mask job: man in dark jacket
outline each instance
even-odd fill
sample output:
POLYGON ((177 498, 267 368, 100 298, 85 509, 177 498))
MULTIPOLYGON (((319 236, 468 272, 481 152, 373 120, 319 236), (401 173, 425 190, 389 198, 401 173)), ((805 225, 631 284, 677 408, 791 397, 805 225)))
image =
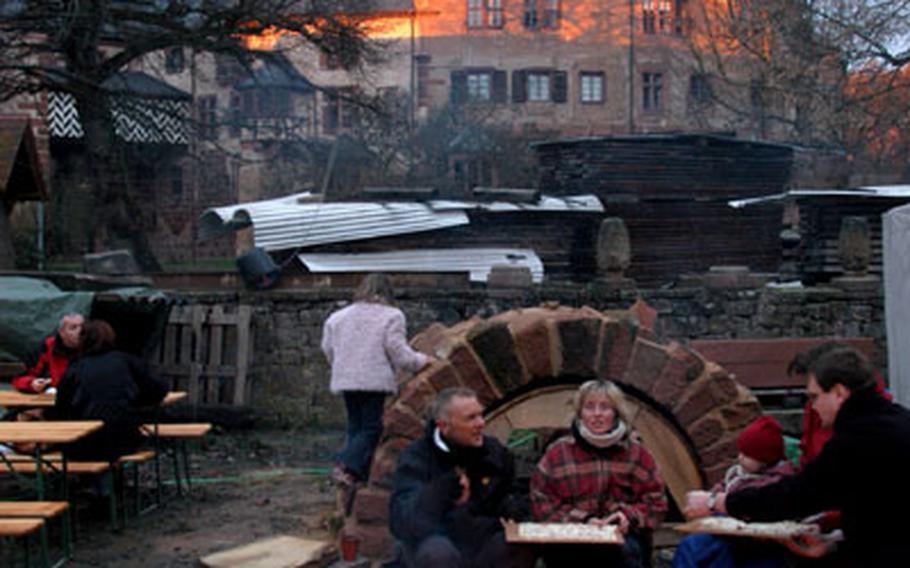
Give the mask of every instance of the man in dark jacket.
POLYGON ((81 329, 84 322, 83 316, 77 313, 70 313, 62 316, 56 333, 45 338, 42 342, 40 347, 26 357, 24 361, 26 368, 26 373, 12 379, 12 386, 21 392, 39 393, 58 384, 69 363, 75 358, 79 351, 81 329))
POLYGON ((820 510, 840 509, 845 540, 836 554, 839 566, 895 566, 910 558, 910 543, 900 516, 910 509, 910 411, 885 399, 876 392, 874 374, 866 359, 854 349, 834 350, 822 356, 811 365, 807 393, 824 426, 833 426, 834 433, 817 458, 809 462, 800 473, 765 487, 739 491, 728 496, 722 493, 692 492, 688 495, 686 513, 691 517, 705 516, 713 512, 724 512, 746 520, 767 521, 799 518, 820 510))
POLYGON ((477 568, 521 568, 533 566, 533 554, 527 547, 506 545, 500 518, 516 518, 527 505, 526 497, 520 497, 514 489, 514 467, 511 453, 496 440, 483 434, 485 424, 482 407, 473 391, 463 388, 450 388, 440 392, 431 410, 431 418, 424 436, 413 442, 400 456, 390 506, 390 526, 392 534, 402 542, 406 565, 415 568, 459 568, 469 566, 477 568))

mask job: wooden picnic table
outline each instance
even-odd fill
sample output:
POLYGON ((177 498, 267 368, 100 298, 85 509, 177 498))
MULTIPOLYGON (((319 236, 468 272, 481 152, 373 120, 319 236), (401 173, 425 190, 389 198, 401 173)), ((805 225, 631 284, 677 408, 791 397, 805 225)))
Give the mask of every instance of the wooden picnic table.
POLYGON ((89 420, 87 421, 10 421, 6 422, 0 421, 0 442, 47 444, 72 443, 104 426, 101 420, 89 420))
MULTIPOLYGON (((24 407, 33 408, 52 407, 55 403, 55 395, 43 393, 37 394, 8 390, 0 391, 0 407, 13 408, 20 408, 24 407)), ((161 402, 161 406, 167 406, 187 398, 187 391, 169 391, 161 402)))
MULTIPOLYGON (((45 501, 45 479, 44 470, 46 465, 56 466, 42 457, 42 445, 47 444, 64 444, 74 442, 102 428, 104 424, 101 420, 84 420, 81 421, 0 421, 0 442, 9 443, 30 443, 34 445, 33 452, 35 467, 35 490, 37 501, 45 501)), ((65 452, 61 457, 59 470, 63 477, 63 501, 69 501, 68 462, 65 452)), ((64 519, 63 546, 67 557, 71 554, 71 528, 68 517, 64 519)), ((41 533, 41 548, 45 565, 49 565, 48 558, 48 536, 42 520, 41 533)), ((0 467, 13 467, 4 455, 0 455, 0 467)))

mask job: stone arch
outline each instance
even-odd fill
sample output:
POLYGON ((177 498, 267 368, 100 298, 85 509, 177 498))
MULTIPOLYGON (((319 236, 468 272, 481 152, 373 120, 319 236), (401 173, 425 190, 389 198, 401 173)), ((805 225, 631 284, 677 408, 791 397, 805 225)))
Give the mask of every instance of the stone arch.
POLYGON ((450 327, 434 324, 414 337, 412 344, 422 351, 433 354, 440 360, 403 384, 398 394, 385 409, 383 436, 373 462, 369 486, 358 491, 346 524, 363 538, 363 552, 374 557, 388 556, 392 542, 387 529, 388 496, 398 455, 409 442, 423 433, 425 410, 437 392, 447 387, 461 385, 473 388, 486 408, 490 434, 502 435, 515 427, 534 427, 567 422, 568 414, 553 415, 564 406, 575 384, 591 378, 604 378, 617 382, 631 395, 633 422, 660 465, 673 496, 678 502, 685 490, 716 482, 736 457, 735 437, 760 411, 760 405, 750 391, 735 381, 724 369, 677 342, 662 342, 648 329, 641 327, 632 311, 601 312, 589 307, 546 306, 512 310, 487 319, 473 318, 450 327))

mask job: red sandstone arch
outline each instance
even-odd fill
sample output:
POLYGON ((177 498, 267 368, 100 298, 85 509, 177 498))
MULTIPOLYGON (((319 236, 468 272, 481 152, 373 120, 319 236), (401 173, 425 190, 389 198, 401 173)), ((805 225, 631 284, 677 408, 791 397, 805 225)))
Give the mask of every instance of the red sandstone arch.
POLYGON ((488 409, 489 432, 502 435, 517 426, 521 428, 568 424, 568 413, 555 411, 562 408, 577 382, 598 377, 614 380, 632 393, 632 420, 659 463, 675 500, 679 501, 685 490, 718 480, 736 457, 735 439, 740 429, 760 413, 760 405, 748 389, 737 383, 725 370, 676 342, 661 343, 650 331, 639 326, 634 313, 627 311, 602 312, 590 308, 540 307, 508 311, 488 319, 473 318, 448 328, 435 323, 413 339, 414 347, 438 357, 440 361, 403 384, 398 396, 386 407, 383 438, 374 458, 369 486, 357 492, 351 516, 346 521, 349 530, 355 531, 363 538, 363 553, 382 558, 392 550, 387 527, 388 492, 400 450, 423 432, 425 409, 439 390, 459 384, 474 389, 488 409))

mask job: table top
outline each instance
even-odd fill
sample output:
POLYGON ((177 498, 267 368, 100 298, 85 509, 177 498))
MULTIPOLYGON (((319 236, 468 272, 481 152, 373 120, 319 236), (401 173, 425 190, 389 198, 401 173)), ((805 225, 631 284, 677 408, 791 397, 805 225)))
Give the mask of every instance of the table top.
POLYGON ((167 406, 187 398, 188 394, 186 391, 169 391, 161 403, 162 406, 167 406))
POLYGON ((25 421, 21 422, 15 421, 6 422, 0 421, 0 442, 7 442, 18 443, 22 442, 43 443, 71 443, 103 427, 103 422, 99 420, 89 421, 25 421))
MULTIPOLYGON (((50 407, 54 406, 55 400, 55 395, 43 393, 37 394, 8 390, 2 390, 0 393, 0 407, 8 407, 6 408, 21 407, 35 408, 42 407, 50 407)), ((187 397, 187 391, 169 391, 161 403, 162 406, 166 406, 182 400, 187 397)))
POLYGON ((42 393, 40 394, 26 393, 18 391, 4 390, 0 392, 0 406, 5 407, 50 407, 54 405, 55 395, 42 393))

